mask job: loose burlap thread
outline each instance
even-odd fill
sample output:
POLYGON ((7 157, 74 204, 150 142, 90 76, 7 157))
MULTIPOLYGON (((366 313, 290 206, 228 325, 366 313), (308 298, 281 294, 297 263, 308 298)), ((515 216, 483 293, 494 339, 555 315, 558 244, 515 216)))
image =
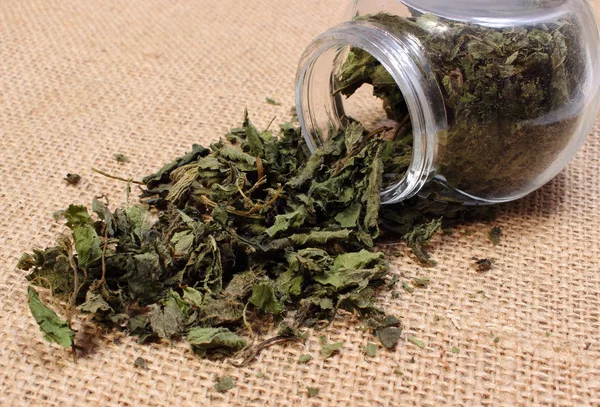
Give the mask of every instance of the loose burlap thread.
POLYGON ((410 294, 398 289, 398 299, 385 292, 379 298, 389 312, 401 317, 405 328, 399 347, 390 352, 380 350, 375 358, 367 358, 361 348, 372 339, 349 314, 339 315, 332 326, 314 334, 306 344, 266 349, 252 365, 239 369, 226 362, 208 362, 193 355, 184 343, 140 345, 133 339, 105 331, 89 332, 88 353, 74 364, 69 353, 44 341, 26 305, 24 273, 14 267, 21 252, 51 244, 62 227, 52 220, 52 213, 72 202, 89 204, 94 196, 107 195, 113 207, 125 204, 125 185, 90 172, 92 166, 123 176, 139 178, 186 151, 193 142, 207 144, 240 123, 246 106, 256 124, 264 129, 274 116, 280 123, 289 119, 296 63, 310 39, 339 21, 346 4, 332 1, 145 1, 5 0, 0 7, 0 339, 0 404, 8 406, 98 405, 107 406, 195 406, 199 405, 274 406, 517 405, 600 405, 600 143, 599 122, 574 161, 548 185, 523 200, 502 206, 496 224, 504 228, 501 245, 494 247, 486 237, 491 225, 478 224, 461 227, 452 235, 439 236, 431 250, 439 265, 428 270, 414 264, 403 245, 385 247, 392 254, 393 271, 403 282, 415 277, 430 277, 430 286, 410 294), (345 343, 341 354, 326 360, 319 355, 318 335, 345 343), (233 375, 237 387, 221 395, 213 389, 215 377, 233 375), (495 258, 493 269, 480 274, 470 267, 472 256, 495 258), (68 171, 83 175, 82 183, 74 188, 62 180, 68 171), (112 156, 118 152, 127 155, 131 162, 119 165, 112 156), (315 358, 306 364, 297 363, 298 356, 309 352, 315 358), (134 367, 136 357, 147 359, 147 370, 134 367), (316 397, 308 398, 307 386, 321 389, 316 397), (281 107, 266 104, 266 96, 282 102, 281 107), (409 336, 423 341, 423 349, 408 341, 409 336))

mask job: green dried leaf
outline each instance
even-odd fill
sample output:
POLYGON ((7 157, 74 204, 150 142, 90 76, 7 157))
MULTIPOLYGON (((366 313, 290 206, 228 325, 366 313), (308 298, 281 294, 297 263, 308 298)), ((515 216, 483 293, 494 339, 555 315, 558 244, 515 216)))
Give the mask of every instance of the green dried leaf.
POLYGON ((313 277, 316 281, 324 285, 331 285, 339 290, 355 285, 360 285, 365 283, 363 282, 382 278, 388 271, 387 266, 383 262, 384 257, 383 253, 373 253, 365 250, 355 253, 348 253, 337 256, 331 268, 322 275, 313 277))
POLYGON ((410 336, 408 336, 407 339, 409 342, 419 347, 420 348, 424 348, 425 346, 424 342, 414 337, 410 336))
POLYGON ((251 122, 250 122, 247 110, 246 109, 245 116, 243 126, 245 130, 245 133, 248 144, 249 150, 251 155, 255 157, 264 157, 265 152, 262 137, 261 139, 261 134, 251 122))
POLYGON ((147 365, 147 361, 143 358, 141 357, 137 357, 134 362, 134 366, 137 368, 138 368, 146 370, 148 369, 147 365))
POLYGON ((235 382, 233 377, 229 376, 224 376, 219 378, 218 379, 214 387, 217 392, 223 393, 236 387, 235 382))
POLYGON ((184 288, 183 289, 183 299, 186 301, 190 304, 196 307, 201 308, 203 303, 203 297, 202 293, 191 287, 186 287, 184 288))
POLYGON ((328 343, 326 338, 323 335, 321 338, 321 350, 320 352, 323 357, 328 358, 332 357, 332 356, 340 351, 343 347, 343 342, 329 343, 328 343))
POLYGON ((353 203, 344 211, 339 213, 334 219, 339 223, 342 228, 352 228, 356 227, 362 210, 362 205, 359 203, 353 203))
POLYGON ((64 211, 63 215, 67 221, 66 225, 72 230, 78 226, 87 226, 93 224, 93 220, 89 214, 87 208, 81 205, 70 205, 67 210, 64 211))
POLYGON ((281 103, 270 97, 266 97, 266 101, 267 103, 272 105, 279 106, 281 105, 281 103))
POLYGON ((295 211, 293 212, 276 216, 274 225, 269 228, 265 231, 270 237, 275 237, 276 235, 286 231, 291 228, 296 228, 301 227, 305 220, 305 214, 301 211, 295 211))
POLYGON ((441 230, 442 223, 440 218, 431 222, 415 227, 411 232, 404 236, 409 246, 421 264, 431 266, 436 264, 436 262, 432 260, 429 254, 425 251, 424 247, 428 245, 430 240, 441 230))
POLYGON ((430 282, 430 279, 428 278, 413 278, 414 285, 417 287, 422 288, 427 288, 430 282))
POLYGON ((280 314, 284 308, 283 304, 282 304, 277 300, 272 283, 268 281, 264 281, 254 285, 252 291, 252 295, 250 299, 250 303, 262 310, 262 311, 275 314, 280 314))
POLYGON ((374 343, 370 342, 365 346, 364 345, 363 350, 368 357, 376 357, 377 353, 378 346, 374 343))
POLYGON ((500 243, 502 232, 502 228, 498 226, 494 226, 490 231, 489 233, 489 237, 492 242, 495 246, 499 245, 500 243))
POLYGON ((170 179, 169 178, 172 172, 181 167, 190 164, 199 158, 209 154, 210 150, 198 144, 194 144, 192 147, 192 151, 177 159, 165 165, 157 172, 144 178, 143 180, 144 184, 148 186, 148 188, 156 188, 162 183, 169 183, 170 179))
POLYGON ((320 390, 319 388, 307 387, 308 397, 310 398, 315 397, 319 394, 320 390))
POLYGON ((369 178, 369 188, 366 189, 362 199, 365 204, 364 228, 369 231, 374 238, 378 237, 379 233, 378 221, 381 199, 380 195, 384 168, 382 158, 382 147, 380 146, 377 150, 371 166, 371 170, 369 178))
POLYGON ((308 354, 304 354, 300 356, 298 360, 299 363, 304 364, 308 363, 313 358, 312 355, 308 354))
POLYGON ((108 228, 108 232, 110 236, 115 234, 116 225, 116 221, 112 213, 109 209, 108 206, 101 202, 96 199, 92 200, 92 208, 93 212, 97 214, 99 218, 103 220, 105 224, 108 228))
POLYGON ((177 336, 181 334, 190 321, 188 320, 192 311, 190 305, 181 299, 181 297, 175 291, 171 290, 167 295, 163 308, 155 303, 151 305, 150 323, 153 330, 157 333, 159 337, 169 339, 177 336))
POLYGON ((75 334, 69 326, 67 322, 59 318, 55 312, 42 303, 37 293, 32 287, 28 287, 28 302, 30 310, 36 322, 44 334, 44 338, 49 341, 57 343, 64 348, 72 347, 75 334))
POLYGON ((397 344, 400 338, 402 332, 402 328, 398 327, 390 326, 377 330, 377 336, 382 344, 386 349, 390 349, 394 348, 397 344))
POLYGON ((83 269, 84 269, 94 262, 102 257, 102 251, 99 238, 93 226, 89 225, 83 225, 81 226, 75 226, 72 233, 74 244, 78 257, 78 266, 83 269))
POLYGON ((112 308, 100 293, 94 292, 90 290, 86 294, 86 298, 85 302, 79 307, 81 311, 90 313, 95 314, 99 314, 107 312, 115 312, 112 308))
POLYGON ((242 349, 247 345, 246 341, 241 337, 233 333, 226 328, 210 328, 194 327, 189 330, 187 340, 192 346, 192 350, 203 357, 208 352, 213 353, 230 354, 242 349))

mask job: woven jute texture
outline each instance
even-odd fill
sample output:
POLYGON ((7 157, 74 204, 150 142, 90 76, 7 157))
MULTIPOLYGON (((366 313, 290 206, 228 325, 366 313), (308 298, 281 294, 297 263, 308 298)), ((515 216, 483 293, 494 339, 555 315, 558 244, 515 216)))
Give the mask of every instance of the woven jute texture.
POLYGON ((550 184, 521 201, 502 206, 496 224, 504 228, 501 245, 494 247, 486 237, 491 225, 475 224, 438 238, 430 249, 440 265, 427 270, 414 264, 403 246, 392 247, 393 271, 403 282, 415 277, 430 277, 430 286, 410 294, 398 288, 399 298, 383 293, 379 299, 390 312, 401 317, 405 328, 398 348, 367 359, 361 348, 371 339, 348 313, 339 316, 331 327, 314 335, 306 344, 269 348, 249 367, 237 369, 227 362, 207 362, 193 355, 184 343, 139 345, 133 339, 102 331, 93 333, 87 355, 74 364, 69 353, 44 341, 26 306, 24 273, 14 267, 21 252, 51 244, 62 228, 52 220, 52 213, 74 202, 89 204, 94 196, 107 195, 113 207, 125 203, 125 186, 90 171, 95 166, 111 173, 139 178, 186 151, 193 142, 209 143, 240 122, 246 106, 258 127, 289 118, 296 64, 308 41, 340 20, 346 3, 315 0, 194 1, 172 0, 2 0, 0 10, 0 406, 193 406, 210 405, 263 406, 530 405, 564 406, 600 404, 600 121, 573 162, 550 184), (325 361, 319 354, 317 336, 344 342, 342 353, 325 361), (214 390, 215 376, 233 375, 237 387, 223 395, 214 390), (472 256, 495 258, 493 270, 480 274, 470 267, 472 256), (83 181, 75 188, 62 180, 67 172, 81 173, 83 181), (310 352, 315 358, 307 364, 297 364, 298 355, 310 352), (126 153, 131 163, 118 164, 113 157, 115 153, 126 153), (136 357, 146 358, 148 370, 133 367, 136 357), (307 387, 320 388, 319 396, 308 398, 307 387), (265 103, 266 96, 282 102, 280 107, 265 103), (410 336, 423 341, 423 349, 408 340, 410 336))

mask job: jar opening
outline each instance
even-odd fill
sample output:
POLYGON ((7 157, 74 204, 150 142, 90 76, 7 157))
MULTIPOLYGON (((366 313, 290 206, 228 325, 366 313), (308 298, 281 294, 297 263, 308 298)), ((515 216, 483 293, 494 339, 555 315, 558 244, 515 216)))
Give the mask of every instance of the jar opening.
MULTIPOLYGON (((406 131, 408 125, 412 138, 412 154, 408 157, 404 174, 385 173, 388 185, 382 193, 382 204, 394 203, 414 196, 432 176, 435 157, 435 138, 438 132, 445 129, 445 113, 438 86, 430 72, 418 43, 411 42, 411 38, 400 38, 382 27, 367 21, 351 21, 335 27, 315 39, 301 59, 296 82, 296 103, 298 115, 305 139, 312 151, 319 147, 330 132, 341 128, 352 114, 358 113, 361 120, 366 114, 366 124, 373 129, 384 126, 390 127, 385 137, 394 137, 398 129, 406 131), (340 79, 349 54, 353 49, 375 58, 385 70, 384 74, 396 85, 394 94, 401 95, 402 100, 392 101, 406 105, 405 114, 400 117, 391 117, 388 113, 399 109, 385 109, 385 104, 391 102, 383 97, 383 108, 376 109, 377 100, 365 98, 366 88, 360 91, 363 97, 346 99, 340 88, 340 79)), ((382 106, 380 97, 378 104, 382 106)))

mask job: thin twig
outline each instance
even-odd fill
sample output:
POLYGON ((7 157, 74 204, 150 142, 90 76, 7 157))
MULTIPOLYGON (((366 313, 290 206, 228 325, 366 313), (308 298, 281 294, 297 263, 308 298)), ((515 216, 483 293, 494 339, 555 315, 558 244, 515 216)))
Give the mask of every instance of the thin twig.
POLYGON ((132 183, 140 185, 146 185, 142 182, 133 180, 132 178, 128 179, 121 177, 112 175, 100 170, 99 170, 95 168, 91 168, 92 171, 104 176, 108 178, 128 183, 132 183))
POLYGON ((264 178, 264 171, 263 167, 262 160, 260 157, 256 157, 256 161, 258 177, 259 181, 264 178))
POLYGON ((241 363, 234 363, 233 365, 236 367, 241 367, 245 366, 255 359, 261 351, 273 345, 287 342, 291 342, 304 343, 302 339, 297 337, 278 336, 268 339, 253 347, 248 351, 248 355, 243 359, 241 363))
POLYGON ((243 322, 247 329, 248 329, 250 336, 254 337, 254 333, 251 325, 247 320, 246 316, 246 312, 249 302, 244 306, 243 313, 243 322))
POLYGON ((261 210, 270 206, 280 197, 282 191, 282 187, 281 184, 278 184, 277 189, 274 195, 269 201, 262 205, 257 205, 255 206, 246 213, 246 215, 249 215, 257 211, 261 210))
MULTIPOLYGON (((234 208, 230 206, 226 207, 227 212, 238 216, 254 219, 258 220, 263 218, 259 216, 253 216, 248 213, 241 212, 234 208)), ((218 204, 216 203, 205 196, 204 195, 200 197, 200 199, 203 204, 211 208, 215 208, 218 204)))
POLYGON ((108 240, 108 224, 105 223, 104 232, 104 243, 101 258, 101 272, 102 270, 101 278, 98 284, 98 288, 99 287, 105 283, 106 267, 105 260, 105 256, 108 240))
POLYGON ((275 116, 270 122, 265 130, 265 132, 269 130, 270 127, 277 117, 275 116))

